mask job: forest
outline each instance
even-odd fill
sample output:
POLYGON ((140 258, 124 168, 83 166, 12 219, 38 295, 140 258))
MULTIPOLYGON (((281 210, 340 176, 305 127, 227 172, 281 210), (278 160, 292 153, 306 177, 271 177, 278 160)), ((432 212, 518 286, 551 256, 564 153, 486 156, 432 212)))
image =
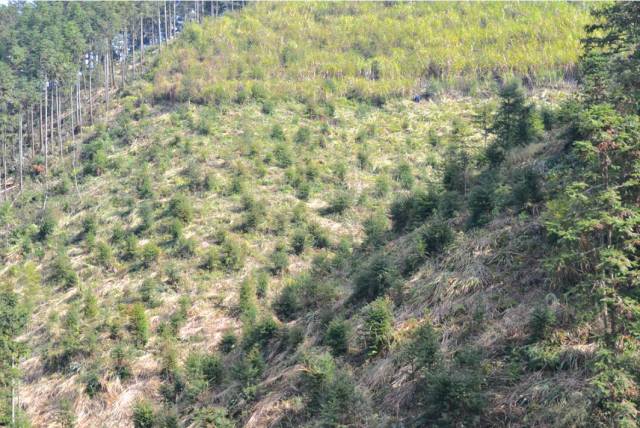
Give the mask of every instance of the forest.
POLYGON ((640 60, 639 3, 519 2, 439 2, 55 1, 10 1, 0 5, 0 421, 0 426, 15 427, 637 427, 640 421, 640 60))

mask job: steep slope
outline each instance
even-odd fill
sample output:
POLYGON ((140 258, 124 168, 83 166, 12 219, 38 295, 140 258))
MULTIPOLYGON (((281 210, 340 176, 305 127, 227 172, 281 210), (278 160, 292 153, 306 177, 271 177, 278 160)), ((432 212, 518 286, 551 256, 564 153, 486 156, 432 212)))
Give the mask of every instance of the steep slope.
POLYGON ((589 338, 597 328, 596 322, 576 323, 575 309, 545 263, 553 248, 539 214, 554 191, 553 168, 563 161, 571 83, 586 11, 580 4, 524 5, 406 5, 261 4, 190 28, 158 57, 155 71, 119 94, 112 120, 88 130, 78 171, 59 164, 47 197, 35 190, 2 207, 4 278, 15 284, 32 315, 23 339, 31 351, 21 364, 20 403, 34 426, 307 426, 462 426, 536 426, 588 424, 593 412, 589 385, 597 344, 589 338), (500 122, 511 104, 520 106, 512 122, 526 122, 518 144, 501 146, 513 130, 500 122), (530 85, 526 100, 520 91, 502 83, 515 74, 530 85), (411 98, 427 89, 429 99, 416 103, 411 98), (482 46, 468 56, 467 46, 482 46))

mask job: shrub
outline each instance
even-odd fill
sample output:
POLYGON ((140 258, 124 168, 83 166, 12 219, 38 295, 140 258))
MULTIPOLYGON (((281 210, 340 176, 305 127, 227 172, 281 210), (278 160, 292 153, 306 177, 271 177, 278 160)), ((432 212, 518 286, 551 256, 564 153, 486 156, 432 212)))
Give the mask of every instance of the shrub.
POLYGON ((151 204, 147 202, 141 204, 139 210, 139 214, 141 221, 139 228, 140 231, 144 231, 150 229, 153 224, 153 208, 151 204))
POLYGON ((436 426, 475 426, 479 424, 486 401, 482 392, 483 379, 478 370, 458 366, 428 372, 418 387, 418 398, 423 410, 422 423, 432 423, 436 426))
POLYGON ((173 217, 178 219, 187 225, 193 218, 193 209, 191 201, 184 195, 178 194, 170 200, 169 208, 169 212, 173 217))
POLYGON ((260 226, 264 221, 267 215, 267 210, 264 202, 256 200, 252 197, 246 195, 244 198, 244 205, 245 211, 241 229, 245 231, 249 231, 254 230, 260 226))
POLYGON ((140 251, 138 243, 138 238, 133 234, 128 234, 125 239, 123 251, 123 260, 134 260, 137 258, 140 251))
POLYGON ((138 181, 137 188, 140 198, 146 199, 147 198, 151 198, 153 195, 152 184, 150 176, 145 172, 138 181))
POLYGON ((308 232, 311 238, 311 242, 314 248, 326 248, 330 246, 331 242, 327 231, 323 228, 317 223, 311 221, 307 227, 308 232))
POLYGON ((533 204, 539 203, 543 200, 542 181, 542 177, 540 173, 530 168, 527 168, 520 172, 520 173, 513 188, 511 199, 512 199, 512 203, 517 210, 522 210, 533 204))
POLYGON ((420 223, 424 221, 433 214, 438 204, 438 195, 434 192, 430 192, 416 191, 407 196, 403 196, 397 199, 392 203, 390 211, 394 231, 399 232, 413 228, 420 223))
POLYGON ((159 257, 160 253, 160 248, 154 243, 151 242, 146 244, 142 247, 141 254, 141 259, 142 265, 146 267, 150 267, 154 263, 156 262, 159 257))
POLYGON ((218 263, 218 257, 219 255, 214 248, 211 248, 206 252, 201 265, 202 268, 210 272, 215 270, 218 263))
POLYGON ((293 232, 290 245, 292 250, 294 254, 299 255, 303 253, 307 245, 309 238, 307 231, 301 228, 300 228, 293 232))
POLYGON ((287 168, 293 164, 294 156, 292 151, 289 145, 285 143, 279 143, 274 150, 273 156, 277 164, 281 168, 287 168))
POLYGON ((341 355, 348 352, 349 340, 350 332, 349 325, 345 320, 339 319, 334 319, 329 323, 323 340, 324 344, 330 347, 334 355, 341 355))
POLYGON ((377 247, 384 244, 386 235, 388 231, 388 220, 386 214, 379 212, 377 212, 364 221, 363 227, 366 237, 365 244, 373 247, 377 247))
POLYGON ((140 400, 134 404, 133 413, 133 420, 134 428, 154 428, 155 418, 154 411, 152 405, 148 401, 144 400, 140 400))
POLYGON ((52 235, 54 231, 57 226, 57 220, 52 211, 50 210, 45 210, 41 217, 40 222, 38 233, 38 237, 41 241, 45 241, 52 235))
POLYGON ((221 245, 218 252, 218 261, 222 267, 228 271, 240 270, 244 264, 246 257, 246 250, 245 246, 230 238, 226 238, 221 245))
POLYGON ((369 356, 375 356, 385 350, 390 346, 392 339, 392 325, 393 317, 391 309, 391 304, 389 300, 383 298, 379 298, 365 307, 363 312, 364 320, 364 329, 363 334, 365 341, 366 349, 369 356))
POLYGON ((389 192, 391 188, 391 184, 389 178, 387 174, 381 174, 376 177, 374 188, 374 195, 380 198, 386 196, 389 192))
POLYGON ((306 369, 302 371, 302 383, 309 400, 306 408, 318 419, 321 426, 364 426, 364 414, 368 413, 364 405, 364 399, 358 390, 350 373, 342 369, 338 368, 332 356, 326 353, 306 357, 303 363, 306 369))
POLYGON ((325 208, 324 212, 327 214, 341 214, 351 207, 352 201, 352 197, 350 193, 346 190, 342 190, 334 194, 333 197, 329 203, 329 206, 325 208))
POLYGON ((288 256, 285 243, 279 242, 276 246, 270 257, 271 265, 271 270, 273 274, 278 274, 286 270, 289 264, 288 256))
POLYGON ((133 305, 131 310, 129 328, 133 336, 134 342, 137 346, 145 346, 149 338, 149 322, 144 308, 141 304, 137 303, 133 305))
POLYGON ((285 141, 286 137, 282 128, 280 124, 275 124, 272 129, 270 135, 271 138, 275 140, 281 141, 285 141))
POLYGON ((221 352, 225 353, 229 353, 234 349, 237 342, 237 338, 235 334, 231 330, 227 330, 223 335, 220 342, 219 347, 221 352))
POLYGON ((302 305, 298 296, 300 285, 296 282, 289 282, 282 290, 273 304, 273 308, 277 316, 284 320, 289 320, 294 319, 298 311, 301 309, 302 305))
POLYGON ((82 224, 82 230, 84 238, 89 241, 94 240, 97 232, 97 220, 94 214, 89 214, 83 219, 82 224))
POLYGON ((130 356, 126 348, 122 344, 117 344, 113 349, 111 353, 111 357, 113 361, 113 366, 115 374, 121 379, 119 380, 125 380, 131 377, 133 373, 131 369, 129 360, 130 356))
POLYGON ((78 283, 78 276, 72 267, 71 262, 66 254, 60 253, 54 260, 51 267, 51 277, 52 281, 66 289, 76 286, 78 283))
POLYGON ((96 253, 96 262, 97 264, 106 268, 111 268, 113 261, 113 257, 112 248, 107 243, 103 241, 99 241, 97 244, 95 249, 96 253))
POLYGON ((269 277, 267 273, 263 269, 255 275, 256 281, 256 293, 258 298, 264 298, 267 296, 269 284, 269 277))
POLYGON ((394 174, 394 177, 399 184, 400 184, 402 188, 406 189, 410 189, 413 187, 414 181, 413 171, 412 170, 411 165, 404 161, 398 165, 398 166, 394 174))
POLYGON ((102 391, 103 388, 98 373, 94 368, 85 373, 84 377, 85 391, 90 398, 94 398, 98 393, 102 391))
POLYGON ((147 277, 142 283, 139 288, 139 293, 141 301, 148 307, 152 307, 156 305, 156 301, 155 298, 159 288, 157 282, 153 279, 147 277))
POLYGON ((468 224, 471 227, 481 226, 487 223, 491 220, 491 214, 493 210, 495 202, 495 189, 491 184, 486 183, 475 186, 470 192, 468 205, 470 213, 468 224))
POLYGON ((411 341, 408 344, 404 353, 406 358, 411 364, 413 371, 432 368, 439 362, 440 356, 440 336, 429 321, 420 324, 412 333, 411 341))
POLYGON ((176 255, 182 258, 187 258, 195 256, 196 252, 197 244, 196 239, 183 237, 178 240, 176 247, 176 255))
POLYGON ((310 129, 304 126, 301 126, 297 131, 295 135, 294 136, 294 140, 293 140, 296 144, 305 145, 309 143, 310 142, 311 134, 310 129))
POLYGON ((439 253, 451 243, 453 242, 455 236, 453 231, 447 222, 438 219, 434 219, 420 228, 419 232, 420 236, 424 243, 424 250, 427 255, 435 255, 439 253))
POLYGON ((234 368, 233 371, 235 376, 243 385, 248 386, 253 384, 260 379, 265 369, 265 363, 258 346, 256 345, 249 350, 234 368))
POLYGON ((532 340, 538 340, 546 338, 548 336, 556 322, 556 315, 554 311, 547 306, 537 306, 532 313, 531 318, 529 323, 532 340))
POLYGON ((256 294, 254 282, 249 279, 245 279, 241 284, 240 288, 239 297, 239 309, 246 322, 254 322, 257 316, 256 294))
POLYGON ((352 299, 357 300, 364 299, 368 301, 375 299, 389 289, 397 285, 400 277, 396 268, 388 259, 384 254, 378 254, 364 267, 360 270, 355 279, 355 288, 352 299))

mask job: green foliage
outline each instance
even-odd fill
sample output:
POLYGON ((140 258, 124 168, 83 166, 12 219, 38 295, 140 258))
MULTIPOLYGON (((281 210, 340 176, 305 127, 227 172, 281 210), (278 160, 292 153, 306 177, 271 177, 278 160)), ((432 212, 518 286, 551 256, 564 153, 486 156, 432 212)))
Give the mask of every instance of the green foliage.
POLYGON ((405 161, 401 161, 394 173, 394 177, 396 181, 400 184, 402 188, 407 189, 412 189, 415 180, 414 178, 412 169, 410 164, 405 161))
POLYGON ((143 399, 136 402, 133 407, 133 420, 134 428, 153 428, 155 423, 156 418, 151 403, 143 399))
POLYGON ((284 243, 280 242, 276 244, 276 245, 273 251, 270 256, 271 266, 271 271, 275 274, 279 274, 286 270, 289 264, 289 258, 286 246, 284 243))
POLYGON ((77 285, 79 281, 78 277, 71 264, 71 262, 66 253, 60 252, 53 261, 51 267, 51 273, 50 277, 52 281, 66 289, 68 289, 77 285))
POLYGON ((136 303, 131 309, 129 327, 136 345, 141 347, 145 346, 149 338, 150 328, 148 319, 143 305, 136 303))
POLYGON ((373 247, 377 247, 383 245, 389 228, 389 222, 385 213, 381 212, 376 212, 363 223, 363 227, 366 237, 365 244, 373 247))
POLYGON ((352 197, 349 191, 345 190, 340 190, 334 194, 328 205, 324 210, 324 214, 341 214, 350 208, 353 202, 352 197))
POLYGON ((227 236, 221 244, 217 254, 217 259, 220 266, 228 271, 233 271, 241 269, 244 264, 247 254, 246 246, 232 238, 228 237, 227 236))
POLYGON ((142 265, 148 268, 149 267, 156 262, 160 255, 160 249, 157 244, 153 243, 154 242, 150 242, 142 246, 141 251, 141 259, 142 265))
POLYGON ((169 204, 169 214, 173 217, 185 223, 186 224, 190 223, 193 218, 194 213, 192 203, 188 197, 182 194, 178 194, 172 198, 169 204))
POLYGON ((259 380, 263 373, 266 366, 259 347, 256 345, 251 348, 247 353, 245 353, 237 365, 233 367, 233 372, 236 379, 246 386, 252 385, 259 380))
POLYGON ((306 357, 303 363, 306 369, 302 371, 302 383, 308 399, 307 410, 324 426, 345 426, 361 424, 366 411, 366 404, 350 373, 343 369, 338 368, 332 356, 326 352, 321 354, 313 354, 306 357))
POLYGON ((219 347, 221 352, 225 353, 225 354, 230 352, 234 349, 237 342, 237 338, 235 334, 231 331, 227 330, 223 335, 220 341, 219 347))
POLYGON ((393 202, 390 208, 390 214, 394 232, 400 232, 405 230, 414 228, 432 215, 438 206, 438 196, 433 191, 425 192, 420 190, 398 198, 393 202))
POLYGON ((368 264, 361 268, 355 278, 355 289, 352 296, 352 300, 360 300, 364 299, 368 301, 373 300, 398 284, 400 277, 396 267, 391 262, 385 254, 377 254, 368 264))
POLYGON ((334 319, 328 324, 323 341, 326 345, 330 347, 334 355, 341 355, 347 353, 349 348, 350 326, 345 320, 339 319, 334 319))
POLYGON ((531 336, 533 340, 540 340, 546 338, 556 322, 556 315, 552 308, 545 306, 537 306, 532 313, 530 321, 531 336))
POLYGON ((393 339, 393 327, 392 323, 393 319, 391 304, 389 300, 382 298, 378 298, 365 307, 363 311, 364 324, 363 329, 363 333, 367 355, 373 357, 388 349, 393 339))
POLYGON ((38 238, 42 241, 46 240, 52 235, 55 230, 57 226, 57 220, 52 211, 50 210, 45 210, 40 218, 40 222, 38 234, 38 238))
POLYGON ((426 321, 418 326, 412 333, 411 338, 404 351, 404 356, 411 364, 413 371, 419 371, 425 369, 430 369, 439 363, 441 357, 440 352, 440 343, 441 339, 438 333, 430 322, 426 321))

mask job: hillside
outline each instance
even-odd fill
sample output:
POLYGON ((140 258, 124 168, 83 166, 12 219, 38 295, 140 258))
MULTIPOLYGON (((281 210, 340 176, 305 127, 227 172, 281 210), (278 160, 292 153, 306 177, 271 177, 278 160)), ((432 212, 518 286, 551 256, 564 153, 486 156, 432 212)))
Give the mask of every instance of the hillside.
POLYGON ((639 383, 637 265, 637 112, 609 107, 631 105, 614 80, 606 80, 579 61, 586 24, 595 21, 586 5, 566 3, 408 3, 260 3, 188 24, 176 39, 147 52, 146 69, 94 107, 97 120, 63 141, 66 157, 51 155, 48 174, 39 172, 43 157, 33 157, 23 190, 0 205, 2 278, 0 326, 26 324, 7 336, 19 375, 1 373, 3 422, 10 426, 149 427, 382 426, 636 426, 639 383), (11 397, 17 399, 18 417, 10 417, 11 397))

